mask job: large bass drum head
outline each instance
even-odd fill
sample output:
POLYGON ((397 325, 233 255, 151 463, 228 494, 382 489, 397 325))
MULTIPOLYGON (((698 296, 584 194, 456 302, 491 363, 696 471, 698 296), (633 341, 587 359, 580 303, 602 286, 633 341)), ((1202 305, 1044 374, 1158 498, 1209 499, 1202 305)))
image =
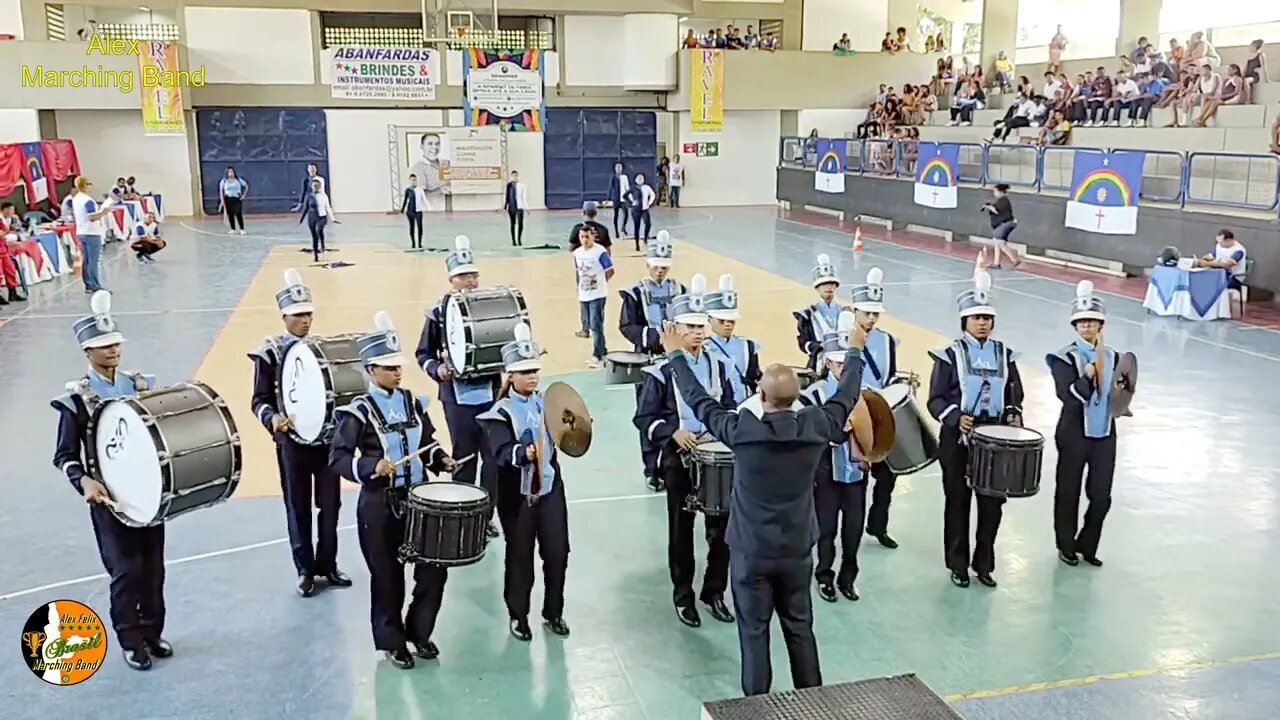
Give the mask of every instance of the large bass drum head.
POLYGON ((106 402, 98 413, 93 441, 95 445, 98 478, 105 486, 118 505, 117 513, 140 525, 152 524, 159 516, 164 490, 164 480, 158 452, 151 433, 132 404, 116 400, 106 402))
POLYGON ((319 439, 326 424, 327 400, 327 388, 319 361, 311 345, 304 340, 293 343, 286 352, 282 366, 281 391, 283 408, 287 416, 293 418, 293 428, 298 437, 307 442, 313 442, 319 439))
POLYGON ((904 383, 897 383, 876 391, 885 401, 891 409, 896 409, 910 398, 910 386, 904 383))
POLYGON ((450 296, 446 304, 444 321, 445 339, 445 345, 450 367, 459 370, 465 368, 467 357, 467 339, 464 324, 464 319, 462 307, 463 299, 460 294, 456 293, 450 296))

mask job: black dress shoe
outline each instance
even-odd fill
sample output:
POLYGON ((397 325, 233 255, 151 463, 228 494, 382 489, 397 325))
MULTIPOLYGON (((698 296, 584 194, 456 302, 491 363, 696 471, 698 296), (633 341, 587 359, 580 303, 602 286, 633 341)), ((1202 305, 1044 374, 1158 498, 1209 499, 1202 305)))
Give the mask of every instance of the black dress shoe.
POLYGON ((144 671, 151 669, 152 665, 152 661, 148 651, 144 648, 132 650, 123 650, 123 656, 125 661, 128 666, 135 670, 144 671))
POLYGON ((952 571, 951 576, 951 580, 956 587, 963 588, 968 588, 970 585, 970 579, 966 571, 952 571))
POLYGON ((529 642, 532 638, 532 633, 527 620, 523 618, 514 618, 509 621, 509 629, 512 636, 518 640, 524 642, 529 642))
POLYGON ((1069 566, 1075 567, 1079 565, 1080 560, 1078 556, 1075 552, 1068 553, 1060 550, 1058 554, 1060 561, 1069 566))
POLYGON ((989 588, 993 588, 997 587, 997 583, 990 573, 978 572, 976 575, 979 582, 983 585, 989 588))
POLYGON ((662 480, 656 477, 646 477, 646 483, 650 490, 656 493, 665 491, 665 486, 662 480))
POLYGON ((398 668, 407 670, 412 669, 415 665, 414 656, 405 648, 401 648, 394 650, 386 651, 386 656, 389 661, 398 668))
POLYGON ((724 623, 731 623, 735 622, 735 617, 725 603, 722 597, 717 597, 706 603, 713 618, 724 623))
POLYGON ((825 601, 835 603, 838 599, 838 598, 834 584, 829 582, 818 582, 818 591, 820 598, 825 601))
POLYGON ((434 643, 428 640, 426 643, 415 643, 415 654, 420 658, 427 660, 436 659, 439 655, 439 649, 434 643))
POLYGON ((486 532, 487 537, 491 539, 498 538, 500 533, 496 523, 490 522, 487 527, 486 532))
POLYGON ((146 645, 150 655, 154 657, 163 659, 172 657, 174 653, 172 645, 167 641, 162 638, 147 641, 146 645))
POLYGON ((847 600, 857 602, 860 598, 855 587, 854 583, 849 583, 847 584, 840 584, 838 587, 839 591, 847 600))
POLYGON ((883 547, 890 549, 896 549, 900 546, 893 538, 886 533, 875 535, 874 536, 883 547))
POLYGON ((558 617, 553 619, 544 619, 543 623, 546 628, 556 635, 564 637, 569 636, 570 632, 570 628, 562 618, 558 617))
POLYGON ((695 606, 691 604, 687 606, 676 606, 676 611, 678 619, 684 624, 690 627, 697 628, 701 626, 701 622, 699 614, 695 606))
POLYGON ((1095 556, 1091 555, 1083 555, 1082 558, 1085 562, 1092 566, 1097 567, 1102 567, 1104 562, 1095 556))
POLYGON ((313 596, 315 591, 315 582, 313 577, 308 571, 299 576, 296 588, 299 595, 305 598, 313 596))
POLYGON ((10 288, 9 293, 9 300, 12 302, 24 302, 28 299, 26 294, 20 288, 10 288))
POLYGON ((350 577, 341 571, 335 570, 323 576, 330 586, 339 587, 350 587, 354 584, 350 577))

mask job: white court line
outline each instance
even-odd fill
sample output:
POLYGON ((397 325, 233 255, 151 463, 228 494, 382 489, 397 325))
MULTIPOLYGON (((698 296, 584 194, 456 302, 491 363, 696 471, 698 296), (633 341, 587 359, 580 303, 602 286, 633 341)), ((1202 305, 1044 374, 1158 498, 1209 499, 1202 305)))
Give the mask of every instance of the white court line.
MULTIPOLYGON (((1280 356, 1244 348, 1189 334, 1187 340, 1273 362, 1280 363, 1280 356)), ((904 250, 917 252, 958 262, 966 262, 962 259, 927 250, 903 245, 887 240, 875 240, 878 242, 904 250)), ((1064 301, 1059 298, 1052 298, 1001 286, 997 290, 1061 306, 1064 301)), ((863 255, 869 255, 908 267, 937 274, 951 274, 911 262, 889 258, 864 251, 863 255)), ((779 220, 834 234, 843 234, 831 229, 779 217, 779 220)), ((1130 302, 1141 304, 1136 298, 1096 288, 1095 292, 1118 298, 1130 302)), ((1072 287, 1075 283, 1052 278, 1024 273, 1024 276, 1072 287)), ((1145 322, 1112 315, 1107 320, 1127 323, 1144 328, 1145 322)), ((1244 325, 1233 320, 1228 321, 1239 328, 1256 327, 1244 325)), ((832 241, 820 239, 816 242, 833 245, 832 241)), ((806 237, 812 242, 816 238, 806 237)), ((1002 278, 1002 282, 1013 278, 1002 278)))
MULTIPOLYGON (((232 547, 166 561, 165 566, 174 566, 202 560, 220 557, 291 542, 288 537, 284 537, 255 543, 232 547)), ((0 595, 0 602, 43 592, 50 590, 107 579, 107 575, 102 573, 65 580, 7 593, 0 595)), ((567 501, 568 505, 588 504, 661 498, 665 498, 665 493, 648 493, 644 494, 579 499, 567 501)), ((338 531, 343 532, 356 528, 355 524, 339 526, 338 531)))

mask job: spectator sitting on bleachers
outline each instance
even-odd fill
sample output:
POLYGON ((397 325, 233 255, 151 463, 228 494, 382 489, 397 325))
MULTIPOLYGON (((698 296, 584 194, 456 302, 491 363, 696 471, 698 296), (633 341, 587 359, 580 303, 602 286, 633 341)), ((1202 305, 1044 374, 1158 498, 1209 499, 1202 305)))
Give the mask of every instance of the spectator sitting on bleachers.
POLYGON ((135 251, 138 261, 145 264, 153 263, 153 255, 165 247, 166 243, 161 236, 160 226, 153 213, 148 212, 144 217, 143 222, 137 225, 135 231, 138 238, 131 245, 131 249, 135 251))
POLYGON ((695 31, 692 29, 688 29, 682 44, 684 49, 698 49, 702 44, 699 38, 695 35, 695 31))
POLYGON ((1053 145, 1057 146, 1066 145, 1071 128, 1071 122, 1065 119, 1065 114, 1060 110, 1055 110, 1040 130, 1039 135, 1035 142, 1041 146, 1053 145))
POLYGON ((904 27, 898 27, 896 33, 895 42, 896 52, 912 52, 912 47, 909 39, 907 35, 907 29, 904 27))
POLYGON ((847 33, 843 33, 837 42, 833 44, 833 51, 840 52, 852 52, 852 42, 847 33))
POLYGON ((1221 58, 1212 44, 1205 40, 1203 32, 1198 31, 1190 38, 1181 69, 1185 71, 1196 71, 1203 66, 1218 67, 1221 63, 1221 58))
POLYGON ((728 41, 721 29, 717 28, 711 38, 708 47, 719 49, 728 49, 728 41))
POLYGON ((1175 115, 1174 121, 1165 127, 1175 127, 1177 110, 1185 96, 1192 93, 1197 79, 1194 75, 1186 74, 1178 82, 1167 85, 1154 106, 1158 108, 1172 107, 1175 115))
POLYGON ((933 35, 929 35, 926 39, 924 49, 925 54, 930 54, 936 52, 936 43, 935 39, 933 35))
POLYGON ((745 34, 742 38, 742 42, 746 49, 754 49, 758 47, 760 43, 760 37, 755 31, 753 25, 748 25, 745 34))
POLYGON ((1251 56, 1247 61, 1243 72, 1244 82, 1244 103, 1252 102, 1253 86, 1259 82, 1270 82, 1265 53, 1263 51, 1264 41, 1259 39, 1254 41, 1250 45, 1251 56))
POLYGON ((945 52, 947 48, 947 42, 941 29, 935 36, 935 50, 938 52, 945 52))
POLYGON ((948 125, 953 126, 959 125, 966 126, 972 126, 973 111, 984 109, 986 104, 986 97, 983 88, 973 81, 969 81, 960 88, 952 102, 950 112, 951 119, 948 125))
POLYGON ((1180 102, 1173 107, 1174 113, 1173 122, 1167 127, 1181 127, 1178 110, 1182 110, 1186 119, 1190 120, 1193 107, 1205 105, 1207 101, 1218 96, 1222 83, 1222 79, 1218 74, 1213 72, 1212 67, 1202 63, 1199 67, 1199 74, 1189 91, 1183 94, 1180 102))
POLYGON ((1108 101, 1114 96, 1112 79, 1107 75, 1105 67, 1099 66, 1096 70, 1087 104, 1089 111, 1089 118, 1085 127, 1092 127, 1105 124, 1105 112, 1108 101))
POLYGON ((1136 102, 1141 95, 1141 91, 1137 83, 1123 71, 1117 73, 1113 87, 1113 95, 1104 103, 1111 117, 1108 123, 1104 114, 1103 122, 1098 124, 1109 124, 1112 127, 1120 127, 1122 123, 1121 116, 1123 112, 1128 111, 1128 119, 1124 121, 1125 128, 1131 125, 1136 114, 1137 107, 1136 102))
POLYGON ((769 52, 773 52, 779 49, 779 42, 775 37, 773 32, 768 32, 760 42, 759 48, 769 52))
POLYGON ((1203 109, 1199 117, 1195 120, 1195 124, 1200 127, 1205 127, 1208 120, 1214 117, 1219 107, 1223 105, 1233 105, 1242 104, 1244 100, 1244 82, 1240 66, 1233 63, 1228 66, 1227 76, 1222 79, 1217 93, 1211 97, 1205 97, 1203 104, 1203 109))
POLYGON ((1006 140, 1011 132, 1015 129, 1023 127, 1029 127, 1036 122, 1037 115, 1045 111, 1040 96, 1033 97, 1025 94, 1020 94, 1017 102, 1011 106, 1004 117, 994 123, 994 132, 990 142, 996 142, 1006 140))
POLYGON ((1151 110, 1162 97, 1172 83, 1162 76, 1150 74, 1139 77, 1140 96, 1135 102, 1137 110, 1131 111, 1131 119, 1135 126, 1148 126, 1151 110))
POLYGON ((1272 125, 1270 135, 1270 151, 1277 154, 1280 154, 1280 114, 1277 115, 1272 125))
POLYGON ((908 84, 904 85, 903 92, 899 109, 899 117, 902 125, 909 126, 918 125, 922 123, 922 118, 918 109, 917 94, 917 89, 913 86, 908 84))
POLYGON ((896 45, 891 32, 886 32, 882 40, 881 51, 892 54, 897 52, 896 45))
POLYGON ((1063 88, 1062 84, 1058 79, 1056 74, 1052 72, 1044 72, 1044 82, 1041 93, 1046 99, 1056 102, 1061 99, 1060 94, 1063 88))
POLYGON ((919 131, 915 128, 900 128, 895 128, 895 138, 901 147, 901 151, 902 171, 914 175, 919 151, 919 131))
POLYGON ((1067 120, 1072 123, 1081 123, 1087 119, 1087 102, 1091 92, 1091 85, 1086 74, 1078 74, 1075 85, 1063 104, 1062 109, 1067 120))
POLYGON ((993 70, 996 84, 1002 92, 1007 92, 1012 82, 1013 65, 1005 51, 1000 51, 994 62, 994 66, 993 70))
POLYGON ((1218 234, 1212 251, 1196 260, 1196 267, 1221 268, 1227 272, 1228 280, 1228 289, 1240 290, 1243 285, 1247 267, 1247 250, 1242 244, 1235 240, 1233 232, 1228 229, 1221 229, 1218 234))
POLYGON ((937 110, 937 97, 930 90, 927 86, 917 86, 917 92, 916 105, 918 110, 921 114, 921 122, 918 124, 927 124, 933 112, 937 110))

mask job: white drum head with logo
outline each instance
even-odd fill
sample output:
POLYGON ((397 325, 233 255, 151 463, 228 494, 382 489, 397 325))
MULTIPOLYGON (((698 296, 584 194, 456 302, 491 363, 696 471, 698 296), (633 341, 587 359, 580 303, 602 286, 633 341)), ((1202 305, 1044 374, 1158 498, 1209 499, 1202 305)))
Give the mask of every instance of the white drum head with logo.
POLYGON ((467 344, 462 311, 462 299, 460 295, 454 294, 449 299, 446 305, 445 313, 446 347, 452 367, 464 370, 467 357, 467 344))
POLYGON ((327 391, 321 366, 313 348, 306 342, 299 341, 292 344, 285 354, 281 378, 281 393, 284 413, 293 419, 293 429, 302 440, 312 442, 319 439, 327 422, 327 391))
POLYGON ((1043 437, 1038 432, 1025 428, 1006 425, 984 425, 973 428, 973 433, 977 435, 991 438, 996 440, 1020 442, 1032 442, 1043 437))
POLYGON ((896 408, 910 397, 910 389, 908 385, 904 384, 895 384, 876 391, 886 402, 891 409, 896 408))
POLYGON ((423 499, 441 503, 456 504, 468 503, 484 499, 488 496, 483 489, 475 485, 453 482, 427 482, 415 486, 410 489, 410 493, 423 499))
POLYGON ((142 418, 130 404, 118 401, 110 401, 101 409, 95 429, 94 439, 98 469, 98 479, 104 484, 118 505, 117 512, 140 524, 150 524, 158 518, 164 490, 163 477, 158 451, 151 435, 142 418))
MULTIPOLYGON (((764 412, 763 407, 763 401, 761 395, 757 393, 740 403, 738 407, 738 411, 747 411, 759 418, 763 416, 764 412)), ((805 406, 797 399, 792 405, 791 410, 799 412, 805 406)))

